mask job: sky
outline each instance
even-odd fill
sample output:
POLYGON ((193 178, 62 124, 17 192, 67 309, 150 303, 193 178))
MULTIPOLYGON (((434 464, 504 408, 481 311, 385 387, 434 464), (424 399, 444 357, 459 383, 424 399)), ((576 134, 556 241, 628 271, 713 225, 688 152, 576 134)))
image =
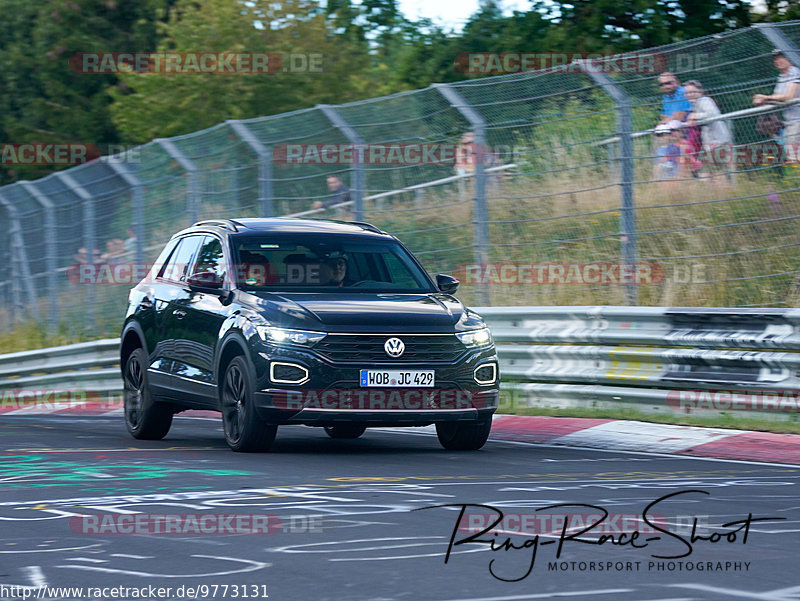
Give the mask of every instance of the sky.
MULTIPOLYGON (((469 17, 478 10, 479 0, 399 0, 400 9, 408 18, 415 19, 422 17, 430 19, 457 31, 461 30, 469 17)), ((503 12, 509 14, 514 10, 527 11, 531 6, 529 0, 501 0, 500 5, 504 8, 503 12)))

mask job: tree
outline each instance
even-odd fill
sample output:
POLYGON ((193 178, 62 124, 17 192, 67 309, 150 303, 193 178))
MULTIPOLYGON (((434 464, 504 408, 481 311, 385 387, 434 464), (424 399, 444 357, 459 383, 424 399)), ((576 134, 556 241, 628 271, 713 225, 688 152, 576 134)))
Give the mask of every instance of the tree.
MULTIPOLYGON (((134 3, 93 0, 76 0, 69 2, 50 0, 43 5, 19 0, 10 0, 5 3, 4 20, 0 30, 0 81, 3 87, 2 134, 4 141, 11 143, 41 142, 93 144, 101 148, 122 141, 109 113, 110 97, 106 89, 118 83, 114 75, 93 75, 77 72, 70 68, 69 58, 77 52, 104 52, 128 50, 132 47, 154 47, 156 40, 156 20, 164 14, 170 0, 146 0, 134 3)), ((35 178, 52 170, 53 166, 13 166, 5 169, 2 175, 4 183, 21 178, 35 178)))
POLYGON ((387 92, 387 86, 376 85, 366 76, 370 63, 366 42, 362 42, 357 31, 336 31, 316 3, 305 0, 289 0, 280 4, 259 0, 245 4, 222 0, 180 0, 172 9, 158 48, 159 52, 211 52, 278 53, 284 57, 278 72, 267 74, 167 73, 121 74, 120 79, 126 88, 112 91, 116 102, 112 107, 115 123, 127 137, 142 142, 155 138, 183 134, 227 120, 268 115, 324 103, 336 103, 387 92), (305 56, 312 65, 312 55, 321 56, 320 72, 292 72, 292 55, 301 65, 305 56))

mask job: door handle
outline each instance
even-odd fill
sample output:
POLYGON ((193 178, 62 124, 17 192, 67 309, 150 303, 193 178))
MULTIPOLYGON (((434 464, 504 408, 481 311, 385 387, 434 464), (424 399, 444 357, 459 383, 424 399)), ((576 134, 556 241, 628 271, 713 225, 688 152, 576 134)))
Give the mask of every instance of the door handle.
POLYGON ((181 319, 186 316, 186 311, 178 309, 173 311, 173 315, 175 315, 177 319, 181 319))

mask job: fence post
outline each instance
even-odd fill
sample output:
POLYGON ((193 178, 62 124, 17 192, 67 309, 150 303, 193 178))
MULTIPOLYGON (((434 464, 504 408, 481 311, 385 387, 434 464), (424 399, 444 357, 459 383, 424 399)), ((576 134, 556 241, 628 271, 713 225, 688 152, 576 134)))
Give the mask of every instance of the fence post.
MULTIPOLYGON (((591 63, 581 59, 575 61, 586 74, 606 92, 616 105, 617 117, 617 125, 620 141, 620 158, 621 213, 622 260, 625 264, 632 265, 636 263, 637 252, 636 247, 636 231, 634 197, 633 190, 634 169, 632 101, 625 91, 617 85, 605 74, 591 67, 591 63)), ((625 289, 626 305, 638 305, 638 289, 636 284, 626 284, 625 289)))
POLYGON ((258 183, 259 199, 263 217, 273 217, 273 209, 272 148, 263 144, 253 132, 243 122, 236 120, 225 121, 232 129, 237 136, 255 152, 259 159, 258 183))
MULTIPOLYGON (((83 216, 84 245, 87 251, 88 263, 94 265, 94 251, 96 247, 96 231, 94 199, 91 194, 81 186, 64 170, 55 174, 82 202, 83 216)), ((95 285, 87 285, 86 312, 87 322, 85 325, 90 328, 94 326, 94 313, 96 296, 95 293, 95 285)))
POLYGON ((775 48, 781 50, 789 61, 796 67, 800 67, 800 51, 791 40, 784 35, 780 28, 773 23, 760 23, 753 25, 769 42, 773 44, 775 48))
MULTIPOLYGON (((488 150, 486 139, 486 123, 482 116, 454 89, 448 84, 433 84, 434 88, 470 123, 474 135, 475 145, 478 149, 477 158, 474 162, 475 173, 474 180, 474 205, 473 216, 475 255, 475 262, 485 266, 489 261, 489 246, 490 240, 488 223, 489 215, 486 200, 486 188, 485 157, 488 150)), ((478 285, 477 303, 483 306, 487 306, 491 304, 488 284, 478 285)))
POLYGON ((52 329, 56 328, 58 321, 58 304, 57 275, 58 239, 54 203, 36 187, 35 183, 28 181, 21 181, 20 184, 27 192, 42 208, 44 212, 44 223, 45 227, 44 238, 46 250, 46 262, 48 274, 47 278, 49 301, 49 324, 52 329))
POLYGON ((19 323, 19 318, 31 304, 24 302, 21 284, 26 281, 30 283, 30 277, 25 278, 23 274, 24 266, 27 261, 19 216, 16 207, 0 193, 0 205, 5 207, 11 222, 9 237, 12 243, 10 248, 11 256, 11 287, 14 322, 19 323))
POLYGON ((153 141, 159 145, 185 170, 188 179, 187 186, 187 211, 192 224, 198 221, 199 199, 199 176, 200 170, 190 158, 186 155, 169 139, 160 138, 153 141))
MULTIPOLYGON (((144 260, 144 238, 145 234, 143 192, 142 191, 143 185, 140 179, 127 168, 124 163, 124 159, 114 156, 111 156, 100 159, 105 163, 131 188, 132 220, 132 228, 134 231, 136 239, 135 246, 136 263, 143 266, 144 260)), ((125 155, 117 155, 121 157, 125 155)))
POLYGON ((334 106, 321 104, 316 106, 336 128, 355 146, 353 155, 354 159, 353 176, 351 188, 353 204, 353 212, 355 221, 364 221, 364 214, 363 199, 365 186, 364 167, 364 151, 365 141, 361 136, 336 110, 334 106))

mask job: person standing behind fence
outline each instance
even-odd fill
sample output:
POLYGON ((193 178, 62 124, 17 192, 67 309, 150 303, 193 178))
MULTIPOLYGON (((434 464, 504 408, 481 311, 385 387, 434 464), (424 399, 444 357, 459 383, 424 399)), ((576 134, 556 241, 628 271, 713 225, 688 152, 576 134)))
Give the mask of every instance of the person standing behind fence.
POLYGON ((665 72, 659 75, 658 81, 659 88, 662 94, 662 106, 660 123, 665 124, 670 121, 675 120, 683 122, 691 109, 691 105, 686 96, 685 89, 674 74, 670 72, 665 72))
POLYGON ((462 135, 459 145, 456 147, 455 156, 455 171, 457 175, 473 174, 475 169, 474 133, 468 132, 462 135))
MULTIPOLYGON (((772 94, 768 95, 756 94, 753 99, 753 104, 757 106, 782 103, 797 98, 800 90, 800 70, 789 61, 782 51, 777 49, 772 51, 773 63, 780 73, 772 94)), ((784 144, 788 162, 797 162, 796 152, 800 141, 800 105, 794 104, 783 110, 784 130, 784 144)))
POLYGON ((348 202, 351 200, 350 191, 337 176, 328 176, 326 182, 331 193, 326 201, 315 201, 312 205, 312 209, 327 209, 337 204, 348 202))
POLYGON ((683 136, 680 127, 680 122, 674 121, 669 124, 660 124, 655 128, 654 135, 655 152, 654 159, 654 180, 663 181, 675 180, 679 178, 681 151, 680 146, 683 136))
MULTIPOLYGON (((688 123, 693 126, 696 122, 721 115, 721 111, 713 99, 705 94, 702 84, 696 80, 689 80, 684 85, 686 94, 692 106, 692 111, 688 116, 688 123)), ((732 137, 726 122, 723 119, 700 125, 700 133, 703 152, 707 160, 714 164, 715 150, 721 146, 732 144, 732 137)), ((724 155, 728 157, 732 155, 730 151, 724 155)))
MULTIPOLYGON (((670 72, 664 72, 658 76, 658 83, 662 96, 662 104, 660 124, 668 124, 672 121, 685 122, 688 114, 691 110, 691 105, 686 96, 685 88, 674 74, 670 72)), ((683 145, 688 151, 682 159, 689 163, 691 172, 694 177, 702 166, 697 156, 701 145, 699 129, 690 127, 684 129, 682 133, 686 139, 683 145)))

